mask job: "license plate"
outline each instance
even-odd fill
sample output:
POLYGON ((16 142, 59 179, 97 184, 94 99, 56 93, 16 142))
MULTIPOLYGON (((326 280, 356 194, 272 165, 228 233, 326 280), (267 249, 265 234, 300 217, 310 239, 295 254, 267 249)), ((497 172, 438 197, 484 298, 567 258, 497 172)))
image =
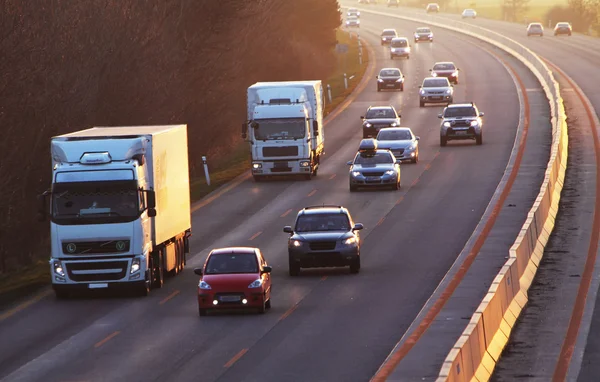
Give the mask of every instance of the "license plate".
POLYGON ((283 162, 279 161, 281 162, 274 162, 274 167, 277 168, 285 168, 289 167, 288 164, 288 162, 283 162))
POLYGON ((440 100, 443 98, 440 96, 432 96, 431 98, 434 100, 440 100))
POLYGON ((99 289, 106 288, 108 287, 108 283, 97 283, 93 284, 88 284, 88 288, 91 289, 99 289))
POLYGON ((365 180, 370 181, 379 181, 380 179, 379 177, 371 176, 365 178, 367 179, 365 180))
POLYGON ((241 297, 239 296, 220 296, 219 299, 220 301, 227 302, 236 302, 241 300, 241 297))
POLYGON ((467 135, 468 132, 466 131, 455 131, 455 134, 458 135, 467 135))

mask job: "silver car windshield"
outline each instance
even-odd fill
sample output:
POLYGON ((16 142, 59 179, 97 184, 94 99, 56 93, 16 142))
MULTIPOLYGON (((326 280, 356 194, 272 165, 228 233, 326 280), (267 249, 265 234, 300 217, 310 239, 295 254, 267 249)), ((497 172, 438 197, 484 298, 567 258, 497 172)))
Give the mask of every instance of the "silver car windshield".
POLYGON ((398 140, 412 140, 412 136, 410 132, 405 130, 393 130, 389 131, 381 130, 377 136, 377 140, 385 140, 389 141, 398 140))
POLYGON ((318 214, 308 214, 300 215, 297 220, 295 232, 301 233, 302 232, 327 231, 350 231, 350 224, 347 215, 339 213, 327 213, 329 214, 320 213, 318 214))
POLYGON ((295 118, 291 118, 289 119, 265 119, 257 121, 259 123, 259 127, 255 129, 255 138, 261 140, 279 140, 300 139, 305 137, 306 131, 305 119, 295 118))
POLYGON ((408 45, 408 41, 406 40, 392 40, 391 45, 393 47, 407 47, 408 45))
POLYGON ((445 112, 444 113, 444 117, 474 117, 478 116, 474 108, 470 107, 455 107, 451 108, 447 108, 445 112))
POLYGON ((431 32, 430 29, 426 28, 420 28, 415 31, 419 34, 427 34, 431 32))
POLYGON ((426 88, 433 87, 433 88, 438 87, 446 87, 450 86, 448 80, 444 78, 445 79, 428 79, 424 80, 422 87, 426 88))
POLYGON ((397 35, 396 31, 391 30, 387 30, 382 32, 382 36, 395 36, 397 35))
POLYGON ((383 152, 379 152, 373 155, 372 154, 358 153, 354 161, 354 164, 366 165, 389 164, 395 163, 394 162, 390 153, 383 152))

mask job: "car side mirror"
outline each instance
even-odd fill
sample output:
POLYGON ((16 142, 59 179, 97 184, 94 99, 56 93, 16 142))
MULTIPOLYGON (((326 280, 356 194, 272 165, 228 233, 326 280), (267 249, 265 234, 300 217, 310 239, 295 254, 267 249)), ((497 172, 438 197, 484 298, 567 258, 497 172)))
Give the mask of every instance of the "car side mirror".
POLYGON ((441 118, 439 119, 443 118, 443 115, 442 114, 438 114, 438 118, 441 118))
POLYGON ((420 140, 420 136, 416 136, 415 138, 416 140, 420 140))
POLYGON ((246 139, 247 138, 247 134, 246 131, 247 127, 246 123, 243 123, 242 126, 242 131, 241 133, 242 139, 246 139))
POLYGON ((314 120, 313 121, 313 125, 314 135, 317 136, 319 135, 319 126, 318 121, 314 120))
POLYGON ((430 69, 428 70, 431 72, 434 70, 430 69))
POLYGON ((264 266, 262 272, 260 273, 271 273, 272 271, 272 267, 270 266, 264 266))
POLYGON ((379 76, 377 74, 376 79, 379 79, 379 76))
POLYGON ((479 115, 481 117, 485 116, 484 115, 484 112, 480 112, 479 115))
POLYGON ((147 207, 148 209, 152 209, 156 208, 156 201, 155 192, 152 190, 146 190, 146 201, 147 207))
POLYGON ((293 230, 291 226, 286 226, 283 228, 283 232, 291 234, 293 234, 293 230))
POLYGON ((195 268, 194 271, 195 274, 199 276, 202 276, 203 274, 202 268, 195 268))
POLYGON ((364 228, 363 224, 360 223, 356 223, 353 228, 353 232, 354 231, 362 230, 364 228))
POLYGON ((353 161, 349 161, 345 164, 350 165, 354 164, 351 162, 353 161))
POLYGON ((365 117, 364 116, 360 116, 360 119, 364 119, 365 117))
POLYGON ((158 214, 157 213, 156 209, 152 208, 148 208, 148 217, 154 217, 158 214))

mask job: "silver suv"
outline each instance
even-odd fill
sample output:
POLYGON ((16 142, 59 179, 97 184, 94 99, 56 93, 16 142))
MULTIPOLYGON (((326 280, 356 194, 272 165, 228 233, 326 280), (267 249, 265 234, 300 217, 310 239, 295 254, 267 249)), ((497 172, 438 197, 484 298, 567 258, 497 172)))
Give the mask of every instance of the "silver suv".
POLYGON ((440 145, 445 147, 449 140, 457 140, 474 139, 477 145, 482 145, 483 132, 482 130, 484 113, 479 111, 476 105, 472 103, 453 104, 449 105, 444 109, 443 113, 437 116, 442 119, 440 130, 440 145))
POLYGON ((426 103, 444 103, 448 105, 453 102, 453 87, 448 78, 432 77, 428 77, 423 80, 423 84, 418 87, 420 88, 419 95, 420 107, 424 107, 426 103))

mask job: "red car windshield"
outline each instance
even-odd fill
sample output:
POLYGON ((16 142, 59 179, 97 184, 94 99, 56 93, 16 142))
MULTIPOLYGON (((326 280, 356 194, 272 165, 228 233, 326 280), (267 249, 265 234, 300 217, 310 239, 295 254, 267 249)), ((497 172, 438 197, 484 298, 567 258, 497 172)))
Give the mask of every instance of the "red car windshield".
POLYGON ((224 254, 214 254, 210 256, 206 266, 205 274, 233 274, 254 273, 258 273, 258 266, 255 253, 226 253, 224 254))

